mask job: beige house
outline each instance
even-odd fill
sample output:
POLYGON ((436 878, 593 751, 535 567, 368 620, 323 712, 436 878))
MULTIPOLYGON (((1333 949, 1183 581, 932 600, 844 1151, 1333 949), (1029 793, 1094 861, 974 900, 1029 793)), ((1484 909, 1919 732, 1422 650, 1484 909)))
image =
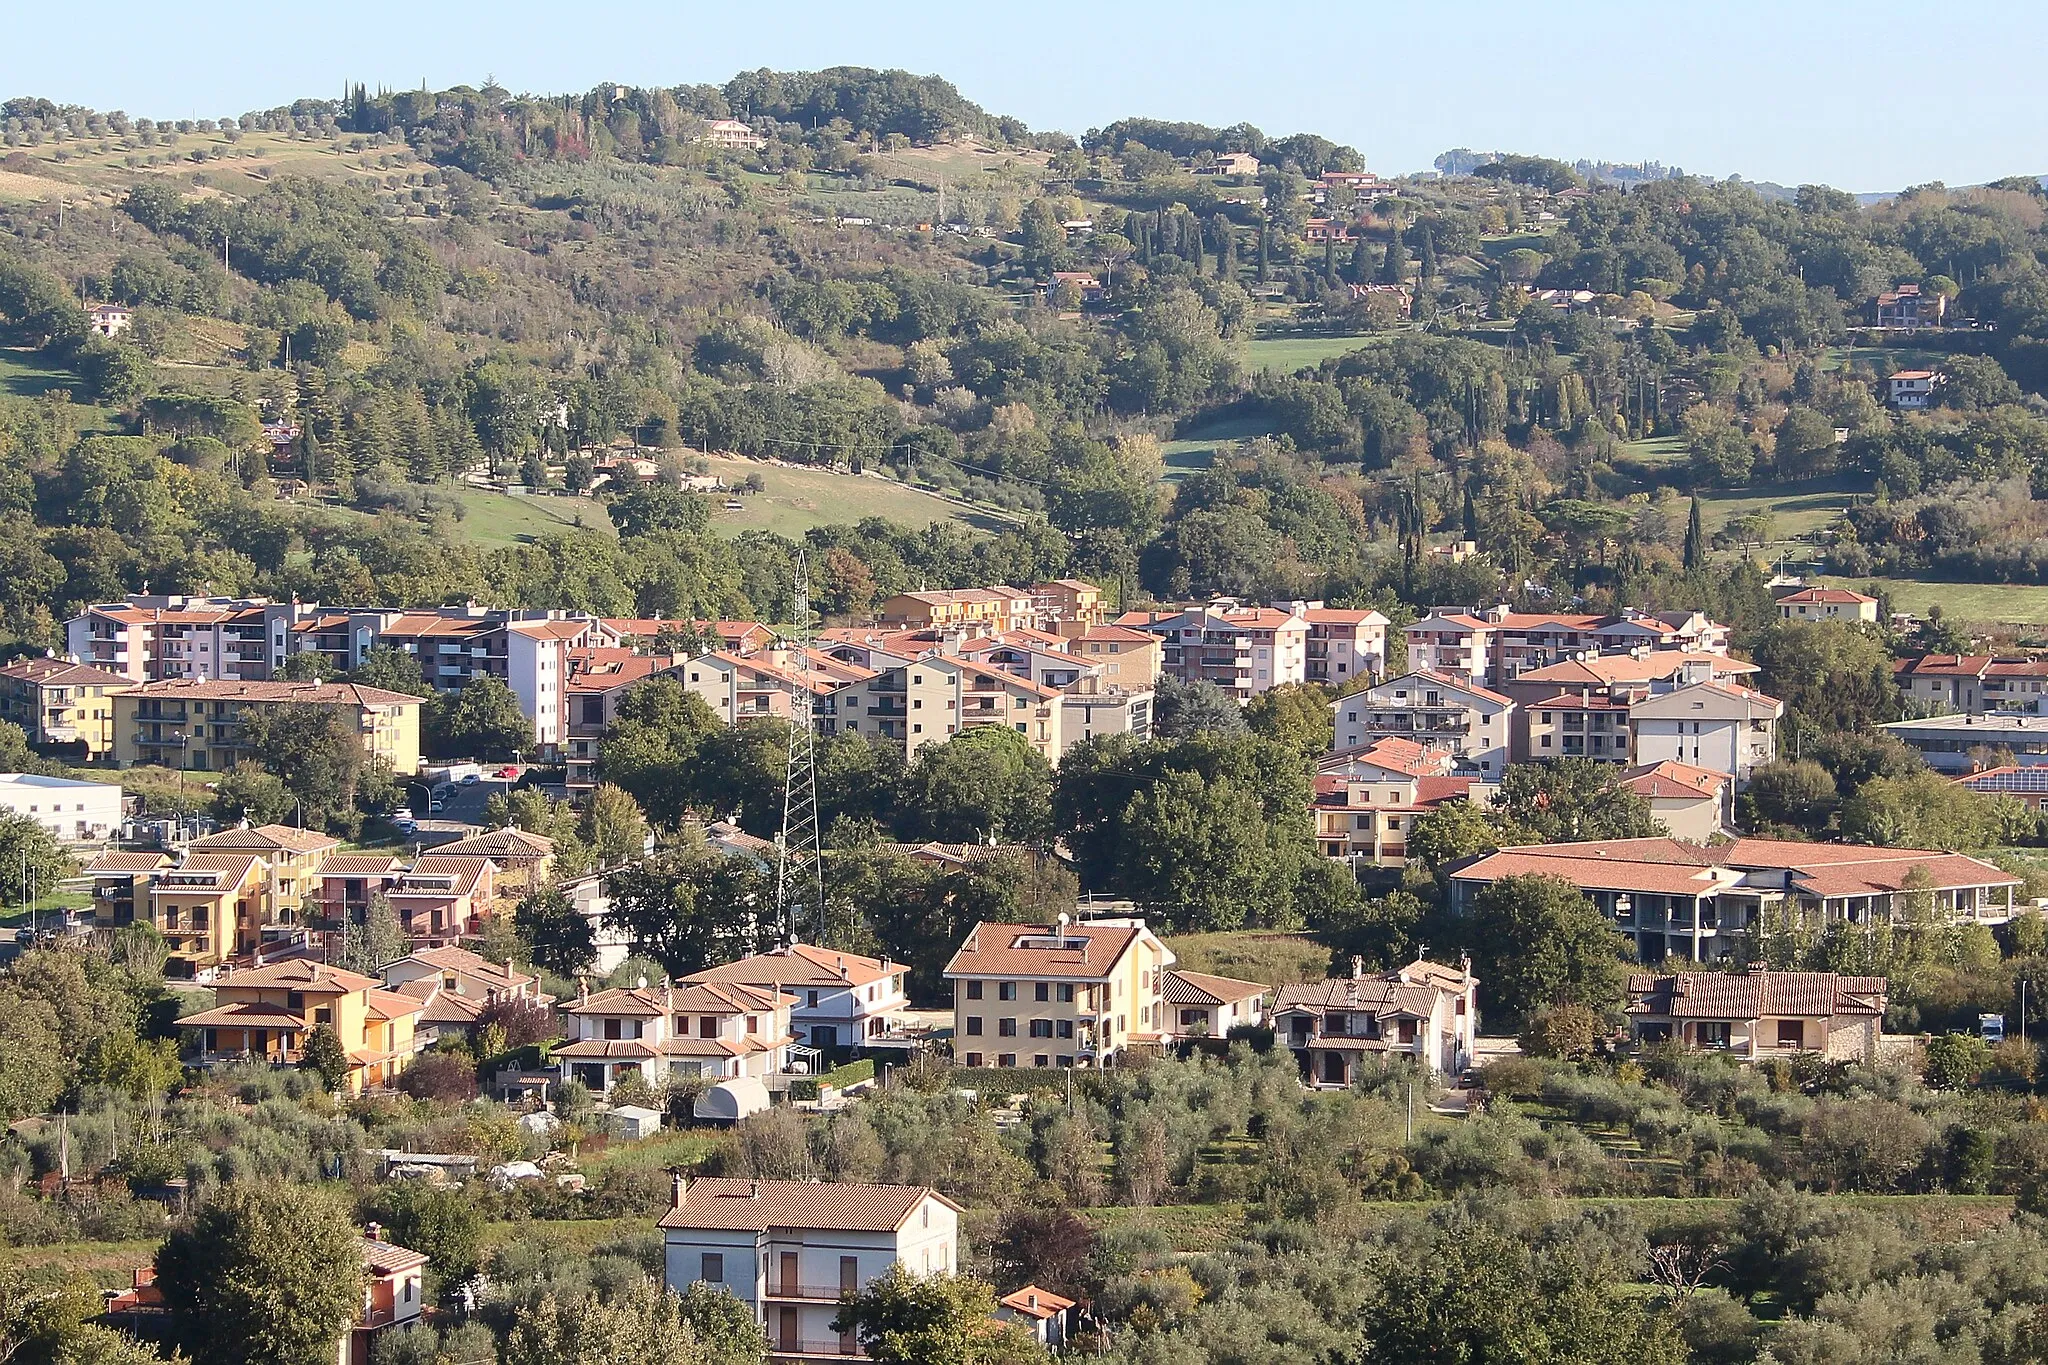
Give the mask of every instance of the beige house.
POLYGON ((1626 1008, 1633 1037, 1639 1042, 1676 1042, 1686 1047, 1727 1051, 1746 1060, 1800 1052, 1817 1052, 1831 1060, 1874 1060, 1887 1004, 1887 983, 1884 977, 1855 977, 1823 972, 1774 972, 1759 963, 1740 973, 1682 972, 1667 975, 1631 974, 1626 1008))
POLYGON ((1390 737, 1411 740, 1450 751, 1461 760, 1459 766, 1486 781, 1498 781, 1507 764, 1515 702, 1504 695, 1450 675, 1414 670, 1334 701, 1334 749, 1341 752, 1390 737))
POLYGON ((303 922, 306 902, 318 894, 320 871, 325 861, 339 850, 341 842, 321 833, 279 824, 250 827, 246 825, 217 832, 193 841, 188 847, 192 853, 255 853, 264 859, 269 869, 268 893, 272 922, 284 923, 303 922))
POLYGON ((673 1078, 722 1080, 742 1076, 760 1078, 784 1071, 791 1043, 790 1011, 796 1000, 790 995, 734 983, 667 984, 615 989, 581 997, 567 1011, 571 1040, 553 1051, 564 1084, 574 1080, 603 1095, 630 1072, 657 1086, 673 1078))
POLYGON ((1063 916, 1053 925, 978 923, 948 964, 943 976, 954 985, 954 1053, 966 1066, 1035 1067, 1106 1065, 1130 1045, 1157 1043, 1169 1032, 1164 994, 1165 972, 1176 961, 1172 952, 1138 918, 1072 922, 1063 916))
POLYGON ((1165 973, 1162 995, 1166 1011, 1166 1035, 1174 1041, 1203 1038, 1225 1039, 1234 1027, 1258 1027, 1265 1019, 1265 1000, 1271 990, 1262 984, 1170 967, 1165 973))
POLYGON ((1735 780, 1727 774, 1668 760, 1625 770, 1620 784, 1646 801, 1652 813, 1675 839, 1705 845, 1725 830, 1735 780))
POLYGON ((1070 652, 1100 670, 1099 679, 1104 686, 1122 688, 1130 691, 1149 690, 1161 672, 1163 649, 1158 637, 1148 632, 1117 625, 1098 625, 1070 637, 1070 652))
POLYGON ((1776 602, 1782 620, 1816 621, 1821 620, 1841 620, 1876 623, 1878 616, 1878 602, 1876 598, 1837 588, 1813 587, 1799 590, 1778 598, 1776 602))
POLYGON ((1057 762, 1064 749, 1065 714, 1060 691, 996 668, 940 653, 884 668, 863 680, 847 683, 834 690, 819 721, 826 733, 854 733, 900 744, 909 757, 927 744, 941 743, 977 725, 998 725, 1013 729, 1050 762, 1057 762))
POLYGON ((1470 1065, 1477 1025, 1477 981, 1466 964, 1456 969, 1422 959, 1389 971, 1367 975, 1355 961, 1352 978, 1280 987, 1271 1012, 1276 1037, 1293 1050, 1310 1085, 1340 1089, 1354 1084, 1368 1058, 1409 1057, 1429 1076, 1457 1077, 1470 1065))
POLYGON ((908 968, 896 962, 798 943, 697 972, 683 980, 691 984, 741 985, 765 992, 779 992, 794 999, 790 1012, 790 1028, 800 1042, 819 1049, 853 1048, 888 1032, 908 1004, 904 988, 908 968))

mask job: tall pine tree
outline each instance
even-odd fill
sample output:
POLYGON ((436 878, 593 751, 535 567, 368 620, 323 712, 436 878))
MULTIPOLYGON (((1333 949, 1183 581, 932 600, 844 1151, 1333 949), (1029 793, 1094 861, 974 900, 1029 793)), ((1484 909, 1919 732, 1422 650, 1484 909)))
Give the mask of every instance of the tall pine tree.
POLYGON ((1706 548, 1700 504, 1696 495, 1692 498, 1683 551, 1683 567, 1689 573, 1704 567, 1706 548))

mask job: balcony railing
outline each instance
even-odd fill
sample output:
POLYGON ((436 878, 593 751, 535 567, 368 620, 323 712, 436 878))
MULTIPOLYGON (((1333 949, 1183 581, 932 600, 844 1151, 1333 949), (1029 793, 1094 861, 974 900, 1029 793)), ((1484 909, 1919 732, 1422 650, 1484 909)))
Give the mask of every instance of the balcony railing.
POLYGON ((837 1302, 844 1292, 840 1286, 804 1282, 797 1280, 784 1280, 770 1276, 765 1293, 767 1297, 774 1298, 837 1302))

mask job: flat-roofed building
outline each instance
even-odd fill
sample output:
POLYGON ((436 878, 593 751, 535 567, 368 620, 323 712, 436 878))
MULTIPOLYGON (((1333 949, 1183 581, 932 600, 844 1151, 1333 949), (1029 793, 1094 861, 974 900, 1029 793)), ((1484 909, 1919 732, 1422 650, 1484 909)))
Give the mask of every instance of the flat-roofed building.
POLYGON ((72 845, 102 843, 117 834, 122 822, 122 789, 116 784, 81 781, 38 774, 0 773, 0 809, 41 825, 57 843, 72 845))

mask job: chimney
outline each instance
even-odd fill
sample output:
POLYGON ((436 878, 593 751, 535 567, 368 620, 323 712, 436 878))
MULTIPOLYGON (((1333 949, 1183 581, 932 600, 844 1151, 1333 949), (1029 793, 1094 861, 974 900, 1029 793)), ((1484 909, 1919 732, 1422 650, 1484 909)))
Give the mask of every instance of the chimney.
POLYGON ((751 1199, 757 1199, 761 1197, 761 1184, 759 1180, 751 1180, 748 1197, 751 1199))
POLYGON ((1351 959, 1352 976, 1353 980, 1362 979, 1364 972, 1363 957, 1358 955, 1353 955, 1351 959))
POLYGON ((1767 961, 1757 960, 1750 963, 1747 968, 1748 974, 1755 976, 1765 975, 1769 970, 1767 961))
POLYGON ((372 1221, 366 1224, 364 1230, 364 1235, 367 1240, 380 1243, 383 1239, 383 1230, 380 1223, 372 1221))
POLYGON ((689 1177, 681 1168, 672 1168, 672 1208, 678 1209, 682 1207, 690 1182, 689 1177))
POLYGON ((587 1004, 589 997, 589 985, 587 977, 580 977, 578 983, 578 994, 579 1004, 587 1004))

